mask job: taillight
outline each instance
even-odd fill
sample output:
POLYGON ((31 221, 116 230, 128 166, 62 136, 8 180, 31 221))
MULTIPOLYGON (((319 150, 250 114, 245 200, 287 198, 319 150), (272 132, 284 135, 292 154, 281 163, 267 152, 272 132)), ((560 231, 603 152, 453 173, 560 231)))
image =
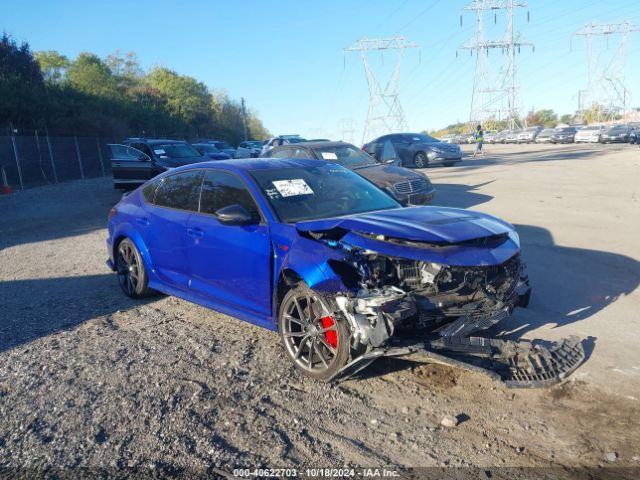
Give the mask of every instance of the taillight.
POLYGON ((110 209, 108 217, 108 220, 111 220, 113 216, 115 216, 117 212, 117 209, 114 207, 110 209))

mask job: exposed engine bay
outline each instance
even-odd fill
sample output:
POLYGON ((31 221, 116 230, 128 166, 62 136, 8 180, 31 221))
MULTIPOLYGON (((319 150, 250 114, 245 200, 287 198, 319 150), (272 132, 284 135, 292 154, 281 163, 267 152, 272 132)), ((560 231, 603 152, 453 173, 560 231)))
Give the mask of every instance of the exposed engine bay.
POLYGON ((342 279, 350 291, 337 293, 333 298, 338 311, 349 321, 354 351, 360 352, 335 378, 347 378, 381 356, 409 356, 429 362, 436 362, 482 372, 504 382, 511 387, 530 387, 547 385, 558 382, 579 366, 585 356, 580 342, 573 338, 548 346, 530 342, 484 338, 471 336, 509 318, 515 307, 528 307, 531 291, 525 267, 518 253, 498 265, 476 266, 453 266, 419 260, 391 257, 371 251, 349 248, 349 254, 343 261, 329 260, 329 265, 342 279))

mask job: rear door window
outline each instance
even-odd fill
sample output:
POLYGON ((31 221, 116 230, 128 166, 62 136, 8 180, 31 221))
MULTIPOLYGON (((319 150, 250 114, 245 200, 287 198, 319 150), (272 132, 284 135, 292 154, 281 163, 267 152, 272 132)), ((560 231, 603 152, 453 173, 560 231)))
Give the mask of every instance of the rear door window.
POLYGON ((230 173, 210 170, 206 172, 202 186, 200 202, 200 213, 213 214, 220 209, 226 207, 236 204, 240 205, 246 209, 255 219, 260 219, 259 210, 246 185, 239 177, 230 173))
POLYGON ((291 158, 293 153, 291 149, 289 148, 277 148, 279 149, 274 149, 274 151, 270 152, 269 156, 272 158, 291 158))
POLYGON ((381 158, 380 160, 383 162, 397 158, 397 154, 395 149, 391 140, 388 140, 384 142, 381 158))
POLYGON ((155 195, 157 189, 160 182, 161 181, 156 179, 149 182, 141 189, 142 195, 145 201, 152 204, 154 203, 155 195))
POLYGON ((198 202, 203 172, 202 170, 195 170, 164 177, 156 192, 155 197, 154 204, 158 206, 190 211, 198 211, 198 202))

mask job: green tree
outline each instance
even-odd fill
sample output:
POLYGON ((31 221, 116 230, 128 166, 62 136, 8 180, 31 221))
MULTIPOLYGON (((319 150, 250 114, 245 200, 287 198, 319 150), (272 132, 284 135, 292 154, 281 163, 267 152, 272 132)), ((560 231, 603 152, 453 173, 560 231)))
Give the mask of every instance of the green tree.
POLYGON ((58 83, 64 78, 66 70, 70 64, 69 60, 66 56, 62 55, 56 51, 50 50, 48 51, 39 51, 34 54, 45 80, 51 83, 58 83))
MULTIPOLYGON (((5 33, 0 38, 0 124, 10 121, 18 128, 41 128, 46 125, 52 133, 106 134, 123 136, 133 134, 181 135, 187 138, 213 136, 235 143, 244 139, 244 127, 240 103, 228 97, 226 93, 212 93, 203 83, 165 68, 157 68, 146 74, 140 66, 135 53, 129 52, 123 55, 118 50, 104 59, 85 51, 72 61, 54 50, 32 53, 27 43, 18 44, 5 33)), ((270 135, 254 112, 247 112, 247 124, 251 138, 261 139, 270 135)))
POLYGON ((572 123, 574 119, 574 115, 570 114, 563 114, 560 118, 560 123, 567 124, 568 124, 572 123))
POLYGON ((173 71, 163 67, 157 67, 148 74, 145 80, 148 85, 154 89, 166 100, 166 104, 171 114, 184 121, 187 126, 195 130, 198 136, 211 129, 212 96, 204 84, 189 76, 182 76, 173 71))
POLYGON ((137 56, 134 52, 128 52, 123 56, 118 49, 116 51, 106 57, 105 63, 109 68, 119 85, 121 87, 128 91, 136 87, 140 81, 144 73, 139 63, 137 56))
POLYGON ((66 73, 67 81, 76 89, 84 93, 101 97, 117 97, 120 93, 117 82, 108 66, 97 55, 90 53, 84 52, 79 54, 77 58, 69 66, 66 73))
POLYGON ((27 43, 18 44, 5 33, 0 38, 0 123, 11 121, 17 124, 31 123, 32 119, 41 115, 43 110, 44 83, 41 71, 27 43))
POLYGON ((533 126, 536 125, 541 125, 547 127, 554 127, 558 122, 558 118, 556 113, 551 109, 544 109, 533 112, 530 112, 526 119, 527 125, 533 126))

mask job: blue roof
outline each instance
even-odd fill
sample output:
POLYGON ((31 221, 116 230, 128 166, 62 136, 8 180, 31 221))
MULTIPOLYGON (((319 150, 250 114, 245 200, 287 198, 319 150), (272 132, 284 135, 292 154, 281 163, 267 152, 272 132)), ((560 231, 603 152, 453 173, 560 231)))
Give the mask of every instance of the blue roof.
POLYGON ((300 168, 325 166, 327 162, 323 160, 291 158, 284 159, 264 158, 249 158, 247 159, 239 159, 217 160, 195 163, 184 167, 184 168, 193 167, 201 168, 204 167, 221 167, 226 169, 239 171, 260 170, 286 168, 300 168))

